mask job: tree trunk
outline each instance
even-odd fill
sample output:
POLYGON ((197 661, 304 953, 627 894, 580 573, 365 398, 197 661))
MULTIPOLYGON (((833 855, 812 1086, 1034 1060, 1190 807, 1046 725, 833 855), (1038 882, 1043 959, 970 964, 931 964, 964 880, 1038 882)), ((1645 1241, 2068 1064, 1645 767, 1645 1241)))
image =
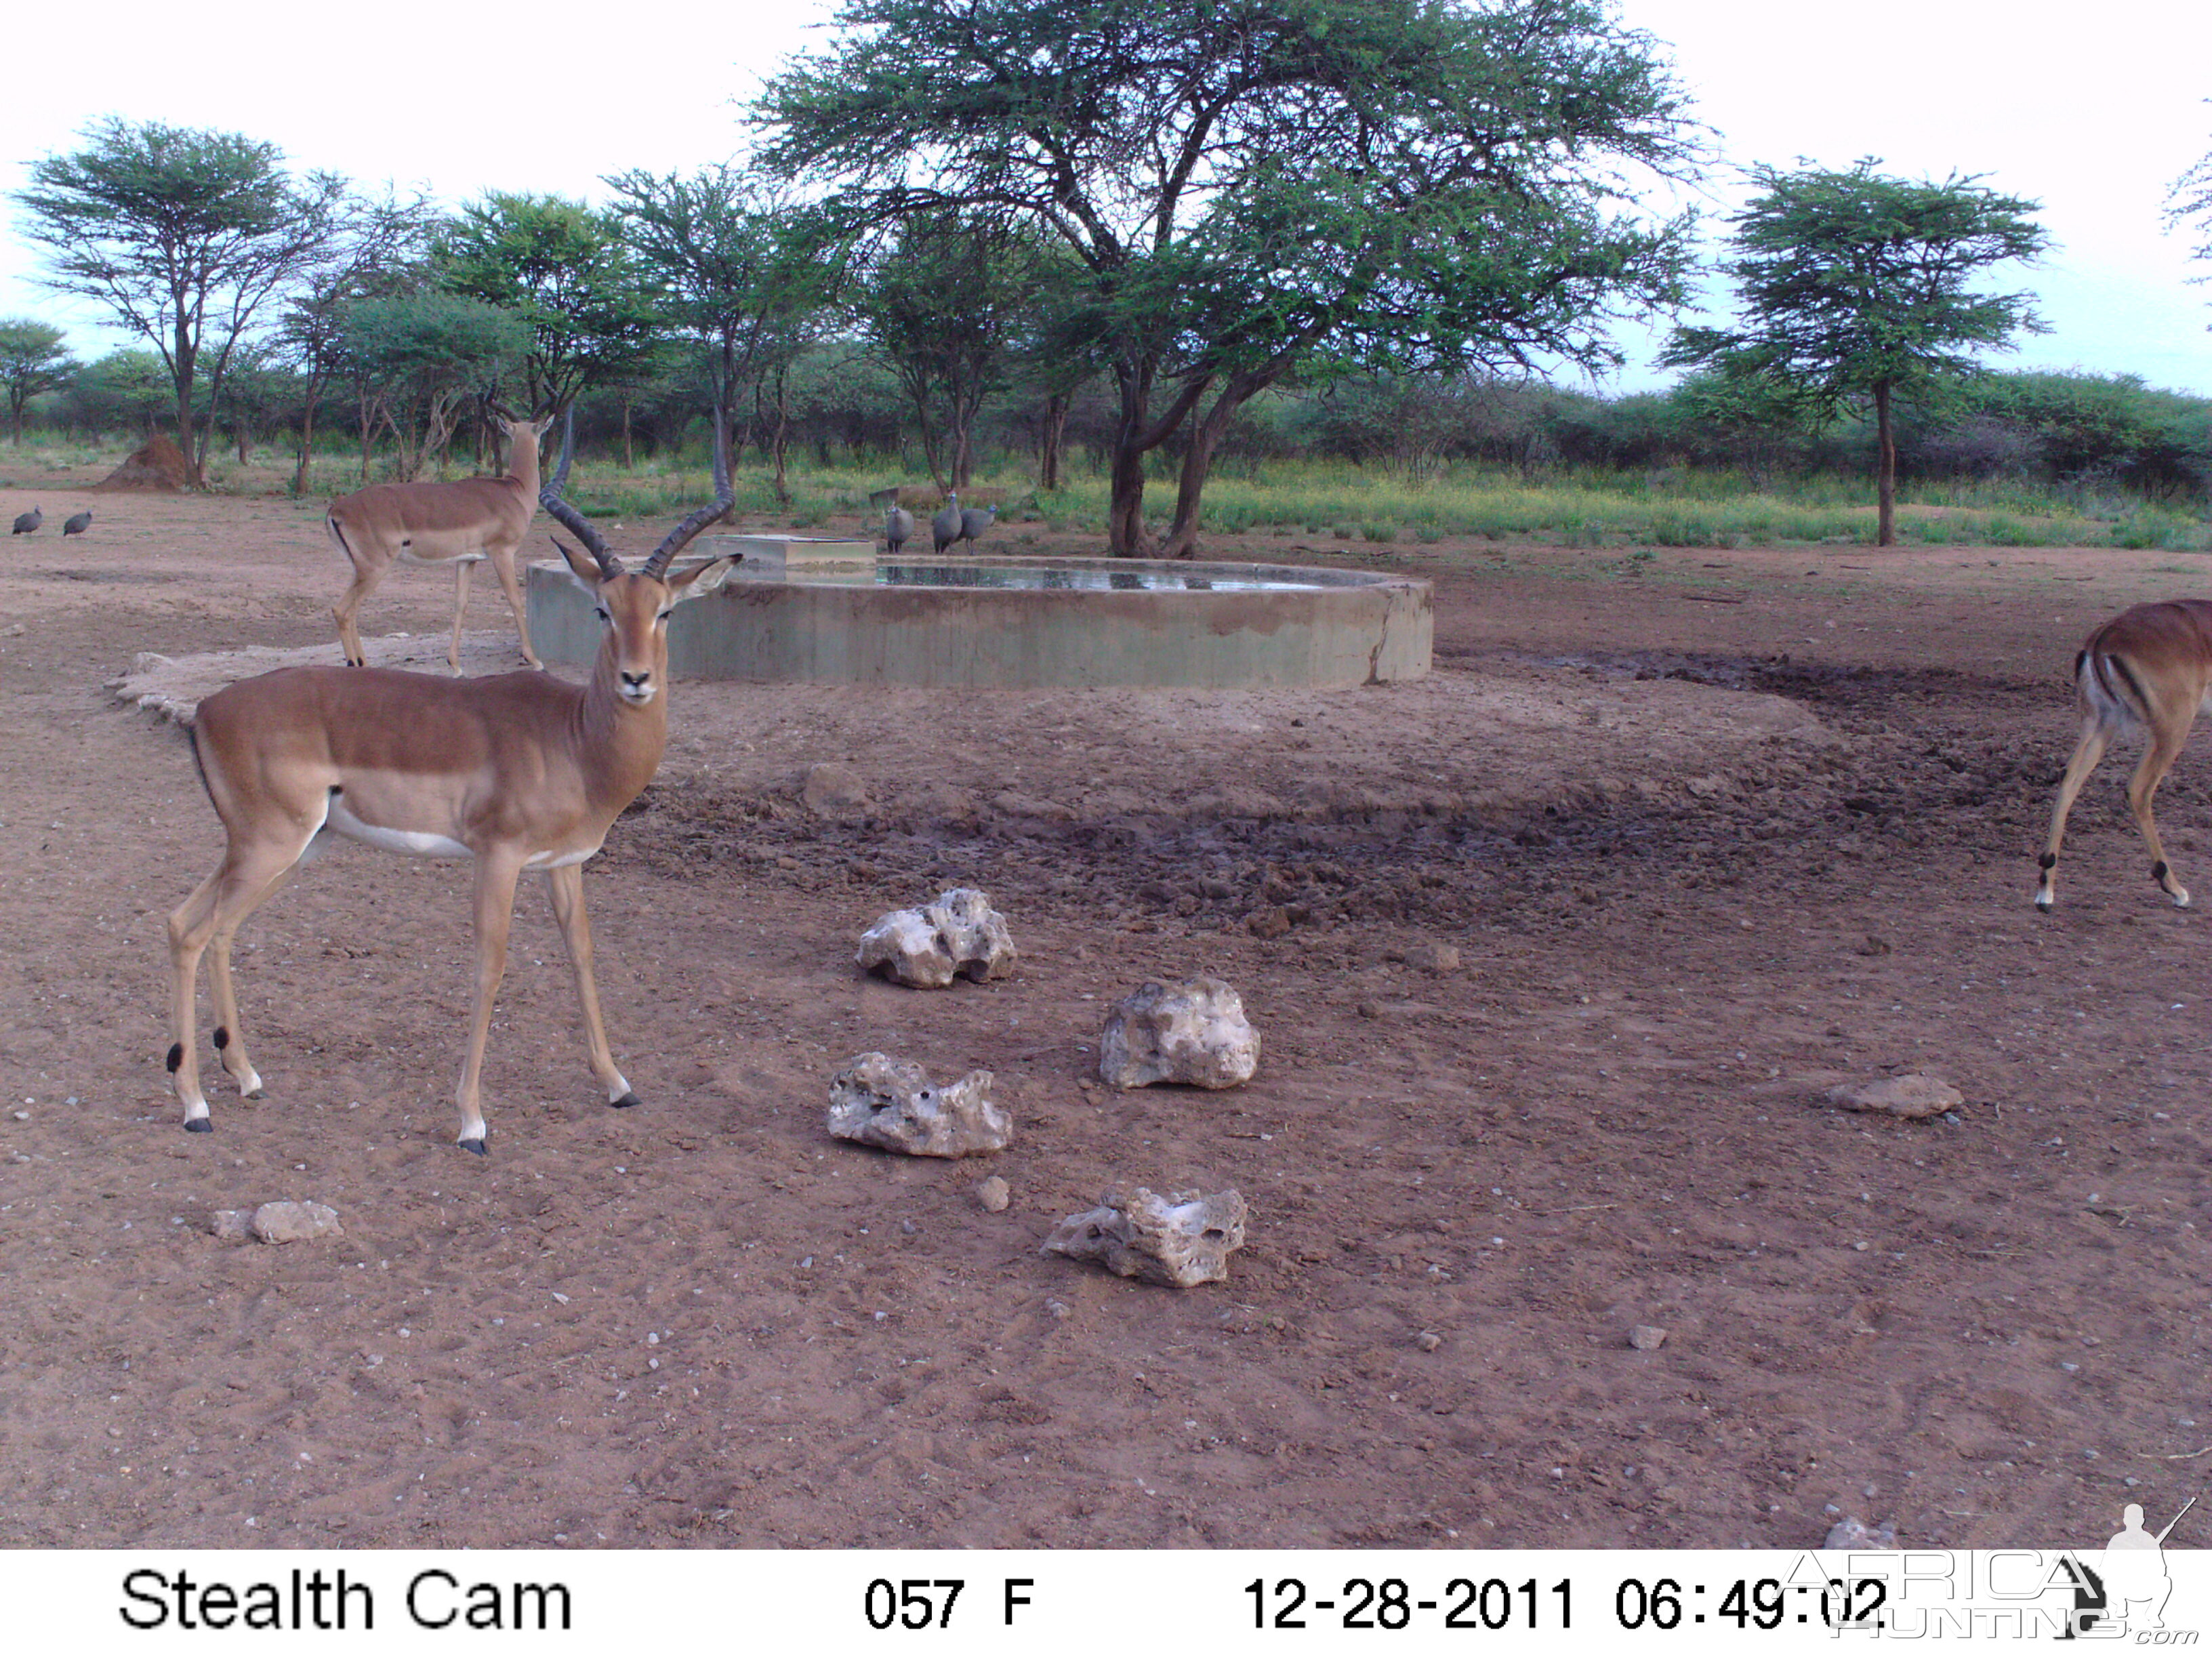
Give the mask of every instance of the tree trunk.
POLYGON ((1060 472, 1065 429, 1073 400, 1069 394, 1054 394, 1048 398, 1040 436, 1039 489, 1051 492, 1060 489, 1060 472))
POLYGON ((625 471, 635 471, 632 427, 632 402, 627 396, 622 401, 623 434, 625 471))
POLYGON ((370 479, 374 426, 372 401, 365 393, 357 401, 357 405, 361 442, 360 483, 365 486, 370 479))
POLYGON ((1160 550, 1162 557, 1191 557, 1196 550, 1203 489, 1208 478, 1214 453, 1243 404, 1277 378, 1272 374, 1232 376, 1213 404, 1194 426, 1183 460, 1180 478, 1176 516, 1160 550))
POLYGON ((303 411, 295 470, 292 483, 292 494, 296 498, 307 492, 313 435, 314 416, 320 389, 319 379, 311 377, 303 411))
POLYGON ((1878 547, 1894 546, 1895 477, 1896 454, 1891 411, 1891 385, 1885 381, 1876 383, 1873 388, 1877 419, 1878 455, 1878 547))
POLYGON ((776 377, 775 414, 772 442, 772 453, 774 471, 773 485, 779 505, 788 507, 791 501, 787 483, 787 385, 785 371, 778 371, 776 377))

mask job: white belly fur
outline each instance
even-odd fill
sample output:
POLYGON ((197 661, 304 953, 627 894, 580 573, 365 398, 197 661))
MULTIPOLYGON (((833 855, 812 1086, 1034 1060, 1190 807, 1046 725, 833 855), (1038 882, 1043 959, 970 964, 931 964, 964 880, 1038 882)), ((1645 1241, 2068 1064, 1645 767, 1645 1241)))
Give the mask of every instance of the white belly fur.
MULTIPOLYGON (((347 809, 341 795, 331 799, 323 830, 339 834, 374 848, 412 856, 465 860, 475 856, 470 848, 454 839, 432 832, 399 830, 368 823, 347 809)), ((525 869, 544 870, 579 865, 595 854, 600 849, 598 844, 582 850, 556 853, 546 850, 533 854, 525 861, 525 869)))
POLYGON ((325 828, 373 847, 413 856, 466 859, 473 856, 470 848, 461 842, 436 833, 399 830, 368 823, 349 811, 342 797, 334 796, 331 800, 325 828))

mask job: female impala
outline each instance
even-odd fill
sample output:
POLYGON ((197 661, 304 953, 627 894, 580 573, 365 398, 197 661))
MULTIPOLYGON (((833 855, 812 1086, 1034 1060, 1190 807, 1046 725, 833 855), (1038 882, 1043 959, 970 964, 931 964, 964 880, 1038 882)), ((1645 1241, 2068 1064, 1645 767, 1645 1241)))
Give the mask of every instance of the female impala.
POLYGON ((2062 779, 2035 896, 2036 905, 2048 911, 2055 902, 2055 868, 2070 808, 2114 736, 2138 729, 2146 734, 2146 750, 2128 786, 2128 803, 2151 854, 2153 878, 2177 906, 2188 906, 2191 894, 2173 876, 2164 857, 2151 809, 2154 793, 2179 756, 2198 711, 2212 689, 2212 601, 2188 600, 2138 605, 2094 630, 2075 660, 2075 678, 2082 722, 2081 736, 2062 779))
POLYGON ((607 1044, 597 996, 580 869, 657 769, 667 737, 667 618, 675 606, 720 586, 734 562, 720 556, 674 578, 665 574, 674 556, 732 504, 727 453, 716 411, 715 502, 686 517, 635 573, 628 573, 587 522, 562 500, 570 444, 543 502, 586 543, 592 560, 555 541, 575 580, 591 590, 607 629, 588 684, 575 687, 538 671, 471 679, 358 668, 288 668, 235 684, 200 703, 191 733, 202 777, 228 836, 222 862, 169 918, 173 1040, 167 1060, 189 1131, 212 1129, 191 1034, 198 959, 211 951, 216 1048, 244 1096, 258 1097, 263 1082, 248 1058, 230 976, 231 943, 239 926, 335 833, 398 853, 474 860, 475 1000, 459 1091, 459 1145, 482 1155, 486 1146, 478 1088, 488 1027, 503 969, 514 889, 524 870, 543 870, 574 968, 592 1067, 613 1106, 637 1103, 607 1044))

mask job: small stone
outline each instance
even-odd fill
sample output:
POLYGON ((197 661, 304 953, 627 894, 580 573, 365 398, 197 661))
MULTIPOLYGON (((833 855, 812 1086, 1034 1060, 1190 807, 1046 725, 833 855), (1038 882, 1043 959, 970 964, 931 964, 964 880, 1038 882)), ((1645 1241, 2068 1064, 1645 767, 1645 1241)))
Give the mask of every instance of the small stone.
POLYGON ((1203 976, 1172 987, 1150 982, 1121 1001, 1108 1018, 1101 1046, 1100 1074, 1106 1082, 1122 1091, 1165 1082, 1218 1090, 1242 1085, 1256 1073, 1261 1040, 1245 1016, 1238 993, 1221 980, 1203 976))
POLYGON ((1246 927, 1255 937, 1264 939, 1278 939, 1290 931, 1292 925, 1288 908, 1277 904, 1255 910, 1245 918, 1246 927))
POLYGON ((242 1241, 249 1236, 253 1212, 243 1209, 215 1211, 211 1215, 210 1231, 216 1238, 229 1241, 242 1241))
POLYGON ((1891 1522, 1878 1528, 1871 1528, 1856 1517, 1847 1516, 1831 1528, 1822 1547, 1831 1550, 1894 1550, 1897 1547, 1895 1523, 1891 1522))
POLYGON ((982 1209, 990 1213, 1001 1213, 1010 1206, 1011 1193, 1007 1182, 1001 1176, 993 1175, 978 1184, 975 1195, 982 1209))
POLYGON ((1407 964, 1421 971, 1438 975, 1457 972, 1462 967, 1462 955, 1457 946, 1431 941, 1421 941, 1407 949, 1403 958, 1407 964))
POLYGON ((1044 1305, 1046 1312, 1054 1322, 1066 1322, 1072 1315, 1073 1310, 1067 1304, 1055 1297, 1047 1299, 1044 1305))
POLYGON ((838 816, 865 811, 870 804, 866 782, 851 768, 835 763, 817 763, 805 769, 799 791, 800 799, 809 811, 823 816, 838 816))
POLYGON ((1097 1262, 1117 1274, 1182 1288, 1227 1278, 1227 1255, 1242 1246, 1249 1210, 1240 1193, 1232 1188, 1212 1195, 1182 1191, 1164 1199, 1140 1186, 1127 1193, 1111 1189, 1102 1196, 1099 1207, 1065 1218, 1043 1245, 1042 1251, 1097 1262))
POLYGON ((1834 1105, 1852 1111, 1884 1114, 1906 1119, 1925 1119, 1961 1105, 1964 1097, 1958 1090, 1934 1077, 1913 1073, 1858 1085, 1839 1085, 1828 1091, 1826 1098, 1834 1105))
POLYGON ((1646 1352, 1655 1351, 1662 1346, 1669 1334, 1666 1328, 1649 1324, 1640 1324, 1632 1328, 1628 1335, 1629 1345, 1636 1350, 1646 1352))
POLYGON ((253 1237, 266 1245, 301 1242, 343 1233, 334 1208, 316 1201, 281 1200, 263 1204, 253 1212, 251 1226, 253 1237))
POLYGON ((827 1127, 833 1136, 914 1156, 957 1158, 1001 1151, 1012 1141, 1013 1127, 1010 1116, 988 1098, 994 1079, 990 1072, 979 1070, 942 1089, 933 1087, 920 1065, 872 1052, 854 1058, 831 1082, 827 1127))
POLYGON ((1415 1345, 1424 1352, 1432 1352, 1441 1346, 1443 1340, 1440 1335, 1432 1331, 1424 1330, 1418 1334, 1414 1339, 1415 1345))

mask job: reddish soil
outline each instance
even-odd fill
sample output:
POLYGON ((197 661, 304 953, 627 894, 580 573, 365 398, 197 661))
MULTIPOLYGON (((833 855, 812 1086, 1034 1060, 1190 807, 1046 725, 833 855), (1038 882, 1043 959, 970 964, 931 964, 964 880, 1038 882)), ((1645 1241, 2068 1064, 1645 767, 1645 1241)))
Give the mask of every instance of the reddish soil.
MULTIPOLYGON (((2133 601, 2212 589, 2206 557, 2105 551, 1577 550, 1443 544, 1387 559, 1438 583, 1438 672, 1421 684, 1317 694, 981 694, 680 684, 667 763, 586 876, 615 1048, 647 1105, 609 1112, 586 1070, 568 972, 542 893, 525 889, 487 1072, 488 1161, 451 1144, 469 945, 463 871, 354 848, 320 864, 247 924, 237 975, 268 1099, 213 1091, 216 1133, 186 1137, 164 1075, 164 917, 218 856, 220 835, 178 728, 103 689, 141 653, 323 646, 342 575, 312 502, 114 496, 84 540, 19 539, 0 568, 0 746, 11 949, 0 969, 0 1231, 10 1304, 0 1344, 0 1546, 1808 1546, 1847 1512, 1923 1545, 2090 1544, 2135 1500, 2162 1526, 2204 1468, 2208 1191, 2203 920, 2155 892, 2109 764, 2080 808, 2053 916, 2029 902, 2049 791, 2073 738, 2065 665, 2089 625, 2133 601), (1237 1092, 1106 1091, 1090 1079, 1105 1008, 1145 979, 1207 971, 1238 986, 1267 1044, 1259 1079, 1237 1092), (1243 1192, 1254 1220, 1228 1283, 1180 1293, 1040 1255, 1049 1227, 1115 1182, 1243 1192), (825 1138, 827 1079, 866 1048, 996 1075, 1018 1139, 992 1160, 909 1162, 825 1138), (961 883, 991 892, 1024 956, 1012 981, 922 994, 852 976, 855 938, 878 914, 961 883), (1875 1121, 1824 1104, 1829 1085, 1931 1072, 1965 1091, 1957 1121, 1875 1121), (289 1196, 336 1206, 344 1237, 276 1248, 217 1240, 210 1212, 289 1196), (870 798, 839 817, 810 813, 793 781, 820 760, 851 768, 870 798), (987 1214, 974 1188, 995 1172, 1015 1201, 987 1214), (1458 949, 1457 972, 1413 966, 1433 945, 1458 949)), ((2179 873, 2212 891, 2212 797, 2191 755, 2160 797, 2179 873)), ((386 585, 364 627, 441 639, 451 583, 418 571, 386 585)), ((92 476, 0 495, 58 521, 92 476)))

